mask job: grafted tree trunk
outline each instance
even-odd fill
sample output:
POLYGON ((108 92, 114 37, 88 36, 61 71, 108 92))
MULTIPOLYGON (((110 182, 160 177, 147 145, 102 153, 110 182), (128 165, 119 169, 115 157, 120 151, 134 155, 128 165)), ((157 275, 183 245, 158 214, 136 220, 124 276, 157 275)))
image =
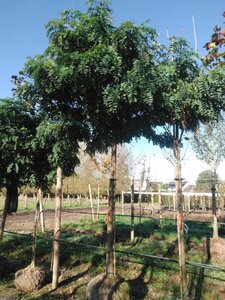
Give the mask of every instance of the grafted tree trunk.
POLYGON ((59 239, 60 241, 61 227, 61 215, 62 195, 62 170, 59 166, 57 169, 56 195, 55 202, 55 221, 54 234, 53 249, 53 253, 52 282, 52 289, 56 289, 58 285, 59 269, 59 262, 60 246, 59 239))
POLYGON ((179 129, 178 124, 175 124, 173 130, 174 143, 173 147, 175 159, 175 185, 176 193, 177 215, 177 227, 178 239, 179 259, 179 263, 180 283, 180 287, 181 299, 184 299, 184 296, 187 295, 187 277, 185 259, 185 242, 183 226, 183 205, 182 186, 181 169, 180 146, 180 142, 179 129))
POLYGON ((109 190, 108 206, 107 219, 107 241, 106 262, 106 273, 107 277, 114 277, 116 272, 115 269, 115 215, 115 198, 116 176, 116 165, 117 149, 117 145, 113 143, 111 150, 111 167, 110 171, 109 190))

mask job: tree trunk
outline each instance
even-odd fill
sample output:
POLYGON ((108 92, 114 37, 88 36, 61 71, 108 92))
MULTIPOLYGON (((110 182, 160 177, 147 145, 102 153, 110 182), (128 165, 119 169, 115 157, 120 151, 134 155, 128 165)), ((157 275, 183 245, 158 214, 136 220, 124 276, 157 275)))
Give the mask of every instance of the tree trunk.
POLYGON ((45 231, 45 222, 44 218, 43 203, 43 195, 42 190, 40 187, 38 190, 39 208, 40 206, 40 219, 41 229, 44 234, 45 231))
POLYGON ((93 200, 92 196, 91 185, 90 184, 88 185, 89 191, 89 196, 90 200, 91 208, 92 221, 94 221, 95 218, 94 215, 93 200))
POLYGON ((40 198, 41 196, 39 191, 38 189, 38 193, 36 201, 36 209, 34 223, 34 233, 32 249, 32 260, 31 265, 35 267, 36 265, 36 258, 37 250, 36 252, 37 246, 37 231, 38 221, 40 217, 40 198))
POLYGON ((124 193, 122 190, 122 196, 121 203, 122 215, 124 215, 124 193))
POLYGON ((111 167, 110 171, 109 190, 108 204, 107 221, 107 241, 106 262, 106 274, 109 278, 115 276, 115 222, 115 198, 116 176, 116 165, 117 149, 117 145, 113 143, 111 151, 111 167))
POLYGON ((2 216, 1 228, 0 235, 0 243, 2 243, 2 242, 4 231, 6 221, 7 213, 7 208, 9 204, 9 202, 8 204, 9 199, 10 198, 6 197, 4 206, 2 216))
POLYGON ((158 200, 159 204, 160 218, 160 228, 162 225, 162 201, 161 188, 161 184, 159 184, 158 187, 158 200))
POLYGON ((14 180, 9 180, 7 184, 6 190, 7 189, 6 195, 7 199, 6 204, 7 202, 6 212, 10 214, 11 213, 17 212, 18 206, 18 190, 17 185, 14 180))
POLYGON ((141 225, 142 217, 142 201, 141 203, 142 199, 142 195, 140 192, 138 196, 139 211, 139 225, 141 225))
POLYGON ((59 260, 60 246, 59 239, 60 241, 61 225, 61 215, 62 195, 62 170, 59 166, 57 169, 56 195, 55 202, 55 224, 54 231, 53 252, 53 264, 52 285, 52 289, 56 289, 58 285, 59 269, 59 260))
POLYGON ((27 208, 27 203, 28 197, 26 193, 24 195, 24 204, 26 210, 27 208))
POLYGON ((99 216, 100 202, 100 189, 98 186, 97 193, 97 218, 99 221, 99 216))
MULTIPOLYGON (((211 165, 212 183, 212 189, 211 187, 212 193, 212 208, 213 226, 213 238, 218 238, 218 228, 217 215, 216 198, 216 169, 215 164, 214 155, 213 153, 212 158, 211 165)), ((212 145, 213 149, 210 150, 214 153, 214 147, 212 145)))
POLYGON ((183 208, 182 185, 181 170, 180 147, 180 141, 178 124, 174 124, 174 154, 176 163, 175 164, 175 187, 176 193, 177 215, 177 225, 178 239, 179 259, 180 281, 180 287, 181 299, 184 299, 184 297, 187 293, 187 277, 185 259, 185 243, 183 225, 183 208))
POLYGON ((6 197, 3 211, 2 216, 1 228, 0 235, 0 242, 2 242, 3 235, 6 221, 7 215, 8 213, 12 213, 17 211, 18 205, 18 190, 17 186, 14 182, 13 180, 9 180, 7 184, 6 191, 6 197))
POLYGON ((134 185, 132 182, 131 189, 131 241, 133 244, 134 240, 134 185))
MULTIPOLYGON (((212 209, 213 225, 213 238, 218 238, 219 234, 218 236, 218 227, 217 216, 216 199, 216 191, 215 182, 213 178, 212 183, 212 209)), ((213 174, 212 176, 214 176, 213 174)))

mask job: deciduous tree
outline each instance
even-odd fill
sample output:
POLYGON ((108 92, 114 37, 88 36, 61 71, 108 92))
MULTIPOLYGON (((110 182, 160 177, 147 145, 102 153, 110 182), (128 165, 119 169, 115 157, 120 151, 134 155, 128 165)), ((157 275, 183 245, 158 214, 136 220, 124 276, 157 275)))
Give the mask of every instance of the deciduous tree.
POLYGON ((196 156, 210 166, 211 174, 210 179, 208 182, 209 186, 211 183, 212 201, 213 226, 213 237, 216 238, 218 237, 217 212, 216 196, 217 176, 217 169, 222 160, 225 156, 225 146, 224 142, 225 126, 224 121, 222 118, 219 122, 212 121, 200 126, 193 134, 192 144, 196 154, 196 156))
POLYGON ((148 130, 148 138, 156 140, 157 136, 152 125, 160 120, 160 116, 153 109, 153 99, 157 93, 153 78, 158 78, 155 70, 157 46, 155 31, 145 25, 137 26, 132 22, 125 22, 117 28, 113 26, 111 10, 105 1, 91 1, 86 13, 66 10, 59 19, 50 21, 47 26, 49 41, 49 46, 44 53, 28 60, 22 73, 23 79, 15 78, 18 83, 17 94, 31 103, 38 103, 38 108, 48 113, 49 116, 55 116, 60 112, 68 122, 75 120, 81 124, 83 129, 81 139, 87 143, 90 152, 105 150, 111 145, 112 149, 111 172, 110 178, 109 193, 108 227, 107 276, 115 273, 113 262, 114 244, 114 230, 116 151, 117 145, 131 140, 134 136, 138 137, 148 130), (146 118, 144 113, 146 109, 153 111, 150 119, 146 118))

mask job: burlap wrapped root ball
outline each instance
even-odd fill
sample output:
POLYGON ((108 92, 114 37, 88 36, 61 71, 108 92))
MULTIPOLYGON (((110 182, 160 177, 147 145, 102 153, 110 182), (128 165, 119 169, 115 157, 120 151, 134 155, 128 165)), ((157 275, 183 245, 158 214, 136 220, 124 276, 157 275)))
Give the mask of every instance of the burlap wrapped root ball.
POLYGON ((46 275, 44 270, 40 268, 36 267, 32 266, 34 265, 30 265, 25 268, 20 270, 19 270, 15 273, 15 277, 14 284, 16 288, 16 289, 21 290, 25 292, 31 292, 39 289, 43 286, 45 279, 46 275))

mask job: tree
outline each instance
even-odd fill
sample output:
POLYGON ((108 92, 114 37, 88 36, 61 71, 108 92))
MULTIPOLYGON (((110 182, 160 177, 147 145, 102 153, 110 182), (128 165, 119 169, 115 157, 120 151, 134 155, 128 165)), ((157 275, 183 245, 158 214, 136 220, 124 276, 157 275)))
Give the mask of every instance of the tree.
POLYGON ((89 6, 86 13, 68 10, 63 13, 59 19, 50 21, 47 26, 49 45, 44 54, 28 60, 24 69, 21 73, 22 77, 14 79, 18 82, 17 94, 30 103, 38 103, 38 108, 46 112, 51 116, 57 115, 59 111, 68 122, 74 119, 83 126, 82 136, 76 137, 86 142, 88 151, 94 153, 96 149, 101 152, 111 146, 112 152, 109 190, 108 229, 108 248, 106 274, 111 276, 115 273, 113 261, 114 243, 115 178, 117 145, 130 141, 134 136, 138 137, 148 132, 146 135, 155 142, 164 142, 162 135, 159 139, 152 126, 161 122, 160 115, 153 107, 153 100, 157 95, 157 87, 154 82, 157 77, 155 70, 156 60, 158 49, 155 31, 145 25, 137 26, 132 22, 125 22, 117 28, 113 26, 111 10, 105 1, 89 1, 89 6), (151 111, 151 118, 147 119, 144 113, 146 110, 151 111))
POLYGON ((24 104, 14 99, 1 99, 0 106, 0 134, 1 140, 0 147, 1 159, 0 166, 2 177, 1 175, 0 183, 1 187, 6 187, 7 191, 7 213, 17 212, 18 203, 18 187, 28 181, 27 177, 30 171, 31 159, 29 158, 30 148, 30 141, 35 132, 35 121, 24 104))
MULTIPOLYGON (((103 153, 99 153, 97 152, 93 155, 89 155, 85 150, 85 145, 83 148, 81 145, 78 157, 81 163, 75 168, 75 174, 71 177, 64 179, 64 189, 65 193, 78 194, 88 195, 88 183, 93 187, 94 194, 97 194, 97 187, 99 187, 102 195, 107 195, 109 176, 110 168, 110 164, 111 160, 109 152, 103 153)), ((128 189, 130 184, 129 178, 130 172, 131 159, 131 154, 128 149, 124 146, 118 146, 118 166, 117 179, 116 194, 120 194, 123 189, 128 189)))
POLYGON ((221 88, 215 78, 211 77, 211 74, 206 73, 201 75, 194 53, 185 40, 181 39, 171 38, 169 47, 165 51, 164 58, 159 66, 162 78, 161 90, 162 92, 160 96, 162 100, 158 105, 163 105, 164 116, 163 120, 167 125, 165 129, 172 137, 173 141, 172 145, 175 161, 175 172, 177 213, 177 224, 178 238, 181 291, 182 299, 187 293, 187 285, 185 259, 185 243, 183 227, 183 207, 181 165, 180 149, 182 145, 183 132, 193 130, 198 126, 199 122, 212 118, 216 118, 219 113, 223 102, 221 88), (201 88, 205 81, 208 86, 207 92, 201 88), (218 84, 213 85, 212 91, 210 88, 213 82, 218 84))
POLYGON ((217 175, 217 169, 222 160, 225 156, 225 147, 224 140, 225 128, 224 121, 223 119, 217 122, 210 122, 204 125, 202 125, 194 132, 192 141, 192 145, 198 158, 206 163, 210 166, 210 179, 207 184, 211 184, 212 200, 213 229, 213 237, 216 238, 218 237, 217 212, 216 197, 217 175))
MULTIPOLYGON (((61 213, 62 191, 62 176, 70 176, 74 171, 75 166, 79 163, 78 154, 79 145, 78 144, 78 137, 82 131, 79 125, 80 125, 76 120, 68 122, 68 121, 58 115, 57 118, 48 118, 40 123, 37 129, 37 133, 36 138, 40 149, 49 149, 45 153, 47 159, 46 161, 51 167, 48 174, 44 175, 51 177, 57 169, 56 176, 57 174, 56 195, 55 221, 53 248, 53 267, 52 288, 54 289, 58 287, 59 267, 59 258, 60 246, 59 242, 61 231, 61 213)), ((36 172, 37 179, 44 183, 43 177, 40 177, 41 172, 36 172)), ((35 169, 40 171, 40 168, 35 169)))
POLYGON ((17 94, 30 103, 37 103, 36 107, 52 117, 69 121, 74 120, 79 124, 74 139, 86 142, 88 151, 93 153, 97 150, 101 152, 111 146, 111 165, 109 189, 108 218, 107 233, 108 231, 106 270, 107 276, 111 277, 115 274, 114 261, 115 181, 116 171, 117 145, 130 141, 134 137, 139 137, 143 135, 154 142, 163 145, 171 143, 171 135, 166 132, 158 135, 155 129, 157 125, 163 125, 167 123, 174 125, 174 143, 179 149, 180 141, 176 133, 181 129, 186 129, 196 125, 198 121, 205 118, 205 111, 214 115, 214 106, 211 101, 211 95, 203 105, 198 99, 198 92, 197 83, 192 81, 199 72, 191 54, 187 50, 185 43, 174 43, 172 50, 179 53, 172 64, 168 58, 167 52, 161 53, 161 48, 156 42, 156 32, 145 25, 137 26, 132 22, 125 22, 116 28, 112 23, 112 13, 106 1, 89 1, 89 6, 86 13, 70 11, 65 11, 58 20, 51 20, 47 26, 49 41, 49 46, 43 54, 28 60, 22 73, 22 79, 15 78, 18 83, 17 94), (160 64, 158 58, 160 54, 164 55, 160 64))
POLYGON ((0 157, 1 155, 0 163, 0 170, 1 174, 0 183, 0 187, 6 187, 6 197, 2 220, 0 239, 2 239, 6 217, 7 213, 12 213, 17 211, 18 203, 18 187, 19 187, 29 182, 29 177, 31 174, 32 157, 31 150, 31 142, 35 132, 36 124, 36 120, 26 105, 22 102, 15 99, 1 99, 0 104, 0 157))
POLYGON ((191 90, 193 87, 193 81, 199 73, 199 70, 193 54, 185 41, 181 39, 179 40, 172 38, 168 51, 169 57, 167 55, 165 62, 165 70, 168 74, 165 89, 165 101, 167 101, 167 107, 171 109, 171 111, 167 113, 169 118, 167 122, 172 127, 173 147, 172 145, 175 161, 175 179, 177 214, 177 224, 178 240, 179 256, 180 278, 180 282, 181 298, 185 297, 187 290, 186 268, 185 261, 185 245, 183 225, 183 205, 182 188, 181 165, 180 148, 182 144, 182 138, 183 132, 193 126, 195 126, 198 121, 196 114, 190 102, 190 97, 196 100, 196 96, 191 90))
POLYGON ((212 175, 211 170, 206 170, 199 173, 199 174, 196 180, 196 184, 195 191, 200 192, 205 192, 209 193, 213 190, 211 190, 212 184, 212 175))

